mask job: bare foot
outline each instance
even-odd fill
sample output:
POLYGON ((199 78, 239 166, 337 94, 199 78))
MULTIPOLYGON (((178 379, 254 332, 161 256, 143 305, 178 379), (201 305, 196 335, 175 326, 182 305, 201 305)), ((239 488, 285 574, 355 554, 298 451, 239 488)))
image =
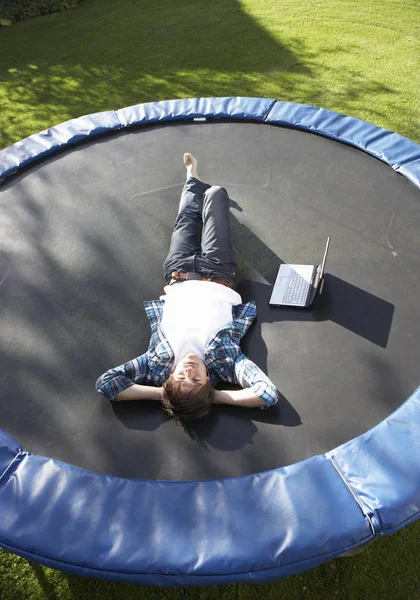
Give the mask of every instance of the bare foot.
POLYGON ((183 156, 183 160, 185 165, 187 169, 187 178, 192 177, 197 178, 195 179, 200 179, 197 172, 197 168, 198 162, 196 158, 191 154, 186 152, 183 156))

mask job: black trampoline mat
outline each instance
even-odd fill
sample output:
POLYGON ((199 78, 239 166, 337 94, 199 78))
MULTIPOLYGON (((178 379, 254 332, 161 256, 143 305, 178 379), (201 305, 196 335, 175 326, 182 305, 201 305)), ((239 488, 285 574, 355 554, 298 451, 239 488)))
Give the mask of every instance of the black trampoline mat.
POLYGON ((122 477, 179 480, 240 476, 291 464, 331 449, 375 426, 403 403, 420 384, 419 304, 420 292, 420 195, 418 189, 388 166, 358 150, 315 135, 268 125, 224 121, 174 124, 136 129, 100 138, 58 154, 7 180, 0 188, 0 395, 0 427, 17 440, 24 450, 58 459, 89 470, 122 477), (99 374, 146 351, 151 336, 142 301, 157 299, 164 291, 163 267, 186 173, 181 159, 185 150, 197 155, 201 179, 227 188, 231 199, 231 216, 238 262, 238 290, 244 301, 256 299, 258 318, 241 343, 244 351, 272 380, 283 395, 277 406, 266 411, 215 405, 210 416, 186 431, 167 418, 157 402, 109 402, 95 392, 94 385, 99 374), (311 310, 268 307, 268 302, 280 262, 317 264, 321 260, 327 236, 331 241, 324 292, 311 310))

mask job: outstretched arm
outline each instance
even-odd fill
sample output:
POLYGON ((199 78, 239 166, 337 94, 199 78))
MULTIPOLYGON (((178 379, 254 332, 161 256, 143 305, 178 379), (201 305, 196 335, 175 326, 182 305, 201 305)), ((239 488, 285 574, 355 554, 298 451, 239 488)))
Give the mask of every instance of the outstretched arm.
POLYGON ((266 406, 265 400, 253 393, 249 387, 241 390, 222 390, 224 391, 215 390, 215 396, 214 403, 219 404, 227 404, 246 407, 258 407, 262 408, 266 406))
POLYGON ((115 398, 118 400, 153 400, 158 401, 162 400, 163 396, 163 387, 157 387, 145 385, 134 384, 127 388, 123 391, 116 394, 115 398))

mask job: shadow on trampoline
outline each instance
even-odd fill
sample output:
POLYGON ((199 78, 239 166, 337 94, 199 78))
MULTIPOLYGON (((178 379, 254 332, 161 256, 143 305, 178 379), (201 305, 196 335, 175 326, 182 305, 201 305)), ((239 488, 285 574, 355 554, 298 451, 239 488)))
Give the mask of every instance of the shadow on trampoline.
MULTIPOLYGON (((331 321, 383 348, 387 347, 395 307, 391 303, 336 276, 326 273, 324 277, 325 283, 322 294, 317 296, 313 305, 310 309, 287 307, 270 307, 269 301, 280 265, 284 263, 265 243, 231 213, 233 224, 234 236, 238 257, 238 263, 247 261, 238 271, 250 272, 246 265, 251 265, 269 283, 255 282, 254 278, 238 281, 237 290, 245 302, 254 299, 257 305, 257 315, 256 326, 260 323, 271 323, 284 321, 307 322, 331 321)), ((231 207, 243 213, 237 202, 231 199, 231 207)), ((259 367, 263 369, 268 365, 258 362, 259 367)), ((314 260, 316 263, 316 255, 314 249, 314 260)), ((298 256, 295 262, 300 262, 298 256)))
MULTIPOLYGON (((279 266, 284 262, 257 236, 231 213, 239 273, 250 276, 249 280, 239 278, 236 289, 245 302, 255 299, 258 316, 241 342, 242 351, 266 373, 268 372, 268 350, 262 331, 262 324, 288 322, 303 323, 331 321, 381 347, 386 348, 393 317, 394 308, 392 304, 333 275, 326 273, 323 294, 317 297, 311 309, 296 309, 288 307, 270 307, 269 300, 279 266), (255 281, 255 272, 269 282, 255 281)), ((281 392, 278 404, 267 411, 256 409, 240 409, 230 406, 214 406, 209 416, 201 421, 184 425, 184 431, 195 441, 205 449, 207 444, 225 451, 236 450, 250 443, 257 431, 257 423, 287 427, 296 427, 302 425, 302 417, 281 392)), ((142 403, 142 410, 138 411, 138 406, 126 402, 113 404, 112 408, 115 415, 127 429, 142 431, 155 431, 167 422, 166 414, 153 402, 142 403)), ((236 385, 219 383, 215 389, 241 389, 236 385)), ((231 207, 242 213, 244 209, 234 200, 230 199, 231 207)))
MULTIPOLYGON (((243 128, 257 136, 260 161, 255 164, 245 157, 233 165, 223 181, 226 165, 204 156, 210 180, 225 183, 231 196, 230 215, 238 266, 237 290, 244 302, 255 300, 258 315, 241 342, 242 351, 273 381, 281 395, 278 404, 267 411, 215 405, 209 417, 188 427, 187 434, 170 420, 157 402, 109 403, 94 392, 94 381, 104 371, 148 350, 150 327, 141 302, 160 298, 164 285, 162 264, 168 249, 184 173, 182 163, 165 172, 157 184, 150 172, 149 131, 100 139, 52 157, 47 164, 37 163, 3 185, 5 224, 0 262, 2 336, 1 361, 5 372, 0 388, 14 400, 3 404, 2 415, 5 430, 13 431, 26 450, 94 471, 124 477, 184 479, 224 477, 247 474, 291 464, 326 451, 368 430, 396 409, 412 390, 418 373, 397 348, 401 343, 409 356, 416 356, 412 338, 406 333, 413 310, 406 296, 394 295, 389 280, 398 277, 398 265, 383 238, 394 213, 391 242, 401 261, 415 254, 416 236, 402 238, 408 250, 399 241, 406 221, 392 204, 386 214, 369 212, 360 226, 357 207, 348 202, 340 215, 336 203, 329 207, 322 177, 319 191, 312 189, 310 178, 292 187, 293 160, 280 152, 282 170, 265 170, 267 139, 281 134, 289 148, 289 130, 260 128, 257 124, 184 125, 194 143, 202 148, 203 135, 214 135, 213 145, 226 137, 237 148, 243 128), (310 310, 272 307, 267 303, 281 262, 311 263, 320 260, 326 237, 331 233, 332 242, 323 294, 310 310), (386 269, 368 265, 369 259, 388 261, 386 269), (356 261, 348 250, 357 245, 356 261), (86 187, 86 181, 95 181, 95 187, 86 187), (250 173, 242 164, 253 164, 250 173)), ((163 149, 171 147, 172 135, 184 134, 184 126, 155 129, 164 139, 163 149)), ((416 279, 405 278, 412 296, 416 279)), ((347 160, 354 160, 347 148, 339 148, 347 160)), ((328 160, 337 159, 327 142, 328 160)), ((411 273, 415 266, 403 264, 411 273)), ((232 387, 220 382, 219 389, 232 387)))
MULTIPOLYGON (((258 408, 252 409, 242 409, 237 407, 216 405, 212 407, 210 414, 202 420, 185 424, 184 429, 192 439, 204 441, 209 440, 215 441, 213 434, 217 429, 217 448, 225 450, 238 449, 250 442, 258 429, 254 423, 264 423, 270 425, 280 425, 286 427, 295 427, 302 424, 300 415, 281 393, 277 405, 266 411, 258 408)), ((142 402, 141 411, 136 403, 125 402, 113 403, 112 407, 115 415, 127 429, 142 431, 154 431, 167 423, 168 418, 158 403, 150 401, 142 402)), ((223 383, 216 385, 216 389, 240 389, 239 386, 223 383)))
POLYGON ((257 323, 289 322, 310 322, 331 321, 373 343, 383 348, 387 347, 394 311, 394 306, 385 300, 333 275, 325 273, 325 283, 322 295, 317 296, 312 307, 307 309, 288 307, 269 307, 269 300, 275 279, 269 284, 264 284, 248 281, 241 282, 238 286, 238 291, 247 297, 252 297, 256 300, 258 312, 257 323))

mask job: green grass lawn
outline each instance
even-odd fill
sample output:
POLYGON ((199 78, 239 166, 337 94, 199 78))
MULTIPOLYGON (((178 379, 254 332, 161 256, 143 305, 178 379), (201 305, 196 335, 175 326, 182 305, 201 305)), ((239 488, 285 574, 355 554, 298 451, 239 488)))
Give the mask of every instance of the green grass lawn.
POLYGON ((419 0, 264 0, 160 1, 151 3, 129 0, 86 0, 79 8, 26 21, 0 31, 0 147, 4 147, 26 136, 68 119, 92 112, 119 108, 141 102, 182 97, 243 95, 267 97, 321 106, 367 120, 420 142, 419 62, 420 48, 419 0))
MULTIPOLYGON (((141 2, 132 0, 86 0, 78 9, 29 20, 0 31, 0 148, 6 147, 22 138, 65 120, 86 114, 161 99, 208 96, 261 96, 321 106, 369 121, 420 142, 420 8, 418 0, 215 0, 141 2)), ((270 585, 234 585, 186 589, 158 589, 97 581, 63 574, 0 551, 0 600, 35 600, 163 598, 289 599, 420 599, 420 521, 390 537, 379 540, 362 553, 354 557, 332 561, 313 570, 270 585)))

